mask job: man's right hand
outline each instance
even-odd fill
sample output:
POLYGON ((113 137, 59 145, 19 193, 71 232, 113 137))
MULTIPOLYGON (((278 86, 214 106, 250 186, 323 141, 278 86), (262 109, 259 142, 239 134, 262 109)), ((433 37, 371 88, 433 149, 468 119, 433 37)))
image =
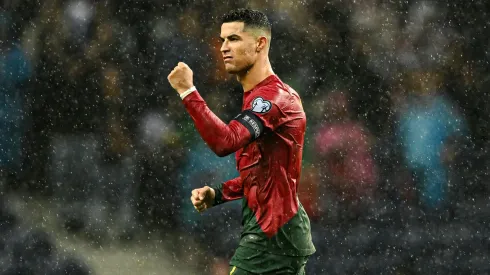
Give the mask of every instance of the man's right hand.
POLYGON ((192 191, 191 200, 192 204, 193 204, 195 209, 199 212, 202 212, 209 208, 210 208, 214 205, 215 197, 215 190, 207 186, 201 188, 195 189, 192 191))

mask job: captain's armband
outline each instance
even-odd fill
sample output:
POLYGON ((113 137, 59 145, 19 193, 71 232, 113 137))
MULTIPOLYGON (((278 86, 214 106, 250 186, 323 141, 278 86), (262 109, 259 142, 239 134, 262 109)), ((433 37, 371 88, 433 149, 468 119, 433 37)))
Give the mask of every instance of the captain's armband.
POLYGON ((252 139, 251 142, 261 136, 264 130, 264 126, 260 118, 257 117, 253 112, 249 110, 245 110, 233 119, 239 122, 246 127, 249 131, 251 135, 252 139))

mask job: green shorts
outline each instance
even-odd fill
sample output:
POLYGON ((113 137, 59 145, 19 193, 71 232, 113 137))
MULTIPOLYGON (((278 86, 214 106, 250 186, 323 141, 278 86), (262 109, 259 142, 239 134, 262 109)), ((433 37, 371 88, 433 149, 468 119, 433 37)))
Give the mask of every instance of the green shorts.
POLYGON ((235 275, 261 275, 278 274, 305 275, 305 266, 309 256, 288 256, 271 254, 260 250, 239 246, 230 262, 230 274, 235 275))

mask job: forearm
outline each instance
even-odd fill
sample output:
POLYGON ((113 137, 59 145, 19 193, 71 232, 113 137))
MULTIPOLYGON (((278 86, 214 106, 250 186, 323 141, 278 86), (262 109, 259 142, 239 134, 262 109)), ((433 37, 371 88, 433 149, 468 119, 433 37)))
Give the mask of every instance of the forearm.
POLYGON ((226 202, 239 199, 243 197, 243 190, 242 181, 240 177, 236 177, 238 178, 233 179, 212 187, 215 192, 215 200, 214 205, 218 205, 226 202))
POLYGON ((230 124, 226 124, 220 119, 210 110, 205 102, 198 92, 194 91, 183 99, 183 102, 187 110, 194 122, 196 128, 207 145, 219 156, 225 156, 236 151, 247 144, 250 140, 251 136, 249 131, 238 122, 233 120, 230 124))

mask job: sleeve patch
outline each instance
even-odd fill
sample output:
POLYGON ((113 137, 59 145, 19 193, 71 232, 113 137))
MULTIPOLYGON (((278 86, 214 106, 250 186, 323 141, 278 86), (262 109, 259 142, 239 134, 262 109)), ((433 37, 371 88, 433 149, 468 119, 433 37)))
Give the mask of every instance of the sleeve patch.
POLYGON ((240 114, 233 119, 236 120, 246 127, 249 131, 252 137, 252 140, 254 140, 260 136, 263 132, 264 131, 264 127, 262 122, 253 112, 249 110, 245 110, 240 114))
POLYGON ((252 105, 252 111, 258 113, 266 113, 271 110, 272 104, 270 101, 266 100, 265 100, 261 97, 257 97, 253 100, 252 105))

